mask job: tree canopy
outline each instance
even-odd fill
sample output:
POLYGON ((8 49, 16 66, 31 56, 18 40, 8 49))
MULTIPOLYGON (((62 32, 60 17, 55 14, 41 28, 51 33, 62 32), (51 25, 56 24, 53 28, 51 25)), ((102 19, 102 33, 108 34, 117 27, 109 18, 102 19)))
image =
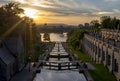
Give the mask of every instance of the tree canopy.
POLYGON ((97 32, 100 26, 100 24, 98 20, 94 20, 90 22, 92 25, 92 30, 95 32, 97 32))
POLYGON ((21 4, 17 3, 11 2, 9 3, 8 3, 4 5, 3 4, 0 8, 0 37, 2 33, 3 34, 9 30, 14 26, 21 20, 23 19, 19 17, 19 14, 24 13, 24 10, 18 6, 21 4))
POLYGON ((6 27, 10 27, 15 23, 20 20, 19 14, 24 13, 24 10, 18 6, 21 4, 17 3, 12 2, 8 3, 7 4, 0 7, 0 22, 1 20, 0 25, 1 28, 6 27))
POLYGON ((69 44, 70 45, 75 49, 79 49, 80 47, 80 42, 82 39, 84 35, 84 33, 88 33, 86 32, 88 31, 80 29, 78 30, 74 30, 69 33, 70 38, 69 36, 67 41, 69 44))
POLYGON ((119 29, 120 25, 120 19, 118 19, 115 17, 111 18, 113 17, 108 16, 104 16, 102 17, 101 18, 101 26, 102 28, 115 29, 119 29))
POLYGON ((93 20, 90 22, 92 26, 92 29, 94 32, 99 30, 99 28, 113 29, 120 29, 120 19, 119 19, 115 17, 106 16, 102 16, 101 18, 100 16, 100 22, 97 20, 93 20))
POLYGON ((29 31, 28 29, 30 28, 24 28, 27 27, 30 25, 33 25, 33 19, 32 19, 28 17, 20 17, 21 14, 24 14, 24 9, 21 8, 19 3, 13 2, 9 2, 11 3, 8 3, 4 5, 3 4, 0 8, 0 37, 2 33, 3 34, 11 29, 12 29, 13 29, 12 32, 10 33, 13 35, 21 34, 25 32, 26 30, 24 29, 27 29, 29 31), (13 27, 15 28, 14 29, 13 28, 13 27), (14 26, 15 26, 17 27, 15 27, 14 26))

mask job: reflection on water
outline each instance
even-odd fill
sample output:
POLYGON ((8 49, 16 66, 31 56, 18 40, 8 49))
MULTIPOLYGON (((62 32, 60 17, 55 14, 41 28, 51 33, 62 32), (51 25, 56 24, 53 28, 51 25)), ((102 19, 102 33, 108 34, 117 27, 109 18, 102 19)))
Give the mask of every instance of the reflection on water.
MULTIPOLYGON (((61 33, 51 33, 49 34, 50 36, 50 41, 53 42, 66 42, 67 38, 67 33, 59 34, 61 33)), ((45 42, 43 36, 44 38, 44 33, 40 33, 42 42, 45 42)))
POLYGON ((79 73, 80 72, 71 71, 67 72, 63 71, 65 72, 61 71, 63 72, 58 71, 60 72, 56 71, 58 72, 52 71, 48 71, 42 70, 42 72, 41 73, 36 75, 36 79, 33 81, 87 81, 84 75, 79 73))
MULTIPOLYGON (((58 42, 57 42, 52 50, 49 55, 50 56, 48 62, 46 62, 46 65, 48 66, 44 66, 40 69, 42 69, 41 72, 42 73, 38 73, 35 78, 34 81, 87 81, 83 73, 79 73, 78 70, 77 68, 76 70, 76 66, 72 65, 74 63, 70 62, 69 58, 68 54, 69 55, 66 51, 62 45, 62 43, 58 42), (68 68, 75 68, 74 72, 73 70, 69 70, 68 68), (71 66, 68 67, 68 63, 65 62, 69 62, 69 65, 71 66), (66 56, 67 54, 67 57, 59 57, 62 56, 66 56), (53 57, 53 56, 57 56, 58 57, 53 57), (50 70, 47 70, 48 69, 50 70), (55 71, 56 70, 58 71, 55 71)), ((60 34, 53 34, 50 36, 57 36, 60 34)), ((56 41, 60 41, 62 40, 58 40, 56 41)), ((52 37, 53 39, 55 38, 53 37, 52 37)), ((63 38, 62 35, 61 37, 63 38)))

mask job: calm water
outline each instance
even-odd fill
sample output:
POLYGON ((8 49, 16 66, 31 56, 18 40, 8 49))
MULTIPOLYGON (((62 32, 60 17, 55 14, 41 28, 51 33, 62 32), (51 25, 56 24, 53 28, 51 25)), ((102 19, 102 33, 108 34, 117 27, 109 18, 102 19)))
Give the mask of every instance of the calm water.
MULTIPOLYGON (((87 81, 84 75, 85 74, 79 73, 77 69, 75 70, 58 70, 58 67, 51 66, 51 69, 57 69, 57 71, 55 70, 48 70, 49 67, 45 66, 46 67, 41 68, 41 73, 38 73, 34 79, 33 81, 87 81)), ((65 50, 60 42, 57 42, 54 47, 52 51, 51 50, 50 55, 59 55, 57 54, 64 55, 68 55, 68 54, 65 50)), ((64 38, 64 42, 66 41, 67 37, 68 36, 60 36, 60 34, 51 33, 50 35, 51 37, 49 38, 53 39, 50 41, 63 41, 64 38), (60 38, 59 40, 57 39, 60 38)), ((53 63, 51 64, 54 65, 55 65, 61 62, 70 62, 69 57, 63 58, 57 59, 59 58, 52 58, 50 56, 48 61, 50 62, 59 62, 55 64, 53 63)), ((61 69, 64 69, 69 67, 61 67, 61 69)), ((71 66, 74 67, 76 66, 71 66)))
MULTIPOLYGON (((61 33, 49 33, 50 37, 50 41, 53 42, 66 42, 67 38, 67 33, 59 34, 61 33)), ((40 33, 42 42, 45 42, 43 37, 44 35, 44 33, 40 33)))
POLYGON ((36 81, 87 81, 84 75, 79 73, 75 71, 67 71, 69 72, 65 71, 64 72, 62 71, 58 71, 60 72, 56 71, 45 70, 41 70, 43 71, 39 74, 37 74, 35 79, 33 80, 36 81))

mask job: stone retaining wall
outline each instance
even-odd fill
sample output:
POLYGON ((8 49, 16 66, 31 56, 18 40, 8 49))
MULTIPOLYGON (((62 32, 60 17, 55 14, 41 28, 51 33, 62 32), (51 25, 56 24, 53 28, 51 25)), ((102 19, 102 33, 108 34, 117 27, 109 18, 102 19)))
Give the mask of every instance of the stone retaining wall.
POLYGON ((109 71, 115 75, 118 81, 120 81, 120 48, 118 48, 112 45, 108 44, 108 43, 101 40, 97 38, 96 38, 93 36, 86 34, 85 34, 83 39, 82 42, 82 47, 83 51, 90 55, 91 59, 95 61, 97 63, 103 63, 105 67, 106 66, 109 70, 109 71))

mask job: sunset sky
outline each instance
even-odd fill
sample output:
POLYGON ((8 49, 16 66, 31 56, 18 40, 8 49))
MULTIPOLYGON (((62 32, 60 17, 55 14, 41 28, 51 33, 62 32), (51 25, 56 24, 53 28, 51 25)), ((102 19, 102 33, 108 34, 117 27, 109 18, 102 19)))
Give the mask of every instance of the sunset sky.
POLYGON ((25 14, 31 17, 35 20, 35 22, 39 24, 40 23, 60 23, 76 25, 82 23, 89 22, 94 19, 98 19, 102 16, 106 15, 113 16, 117 16, 115 17, 120 18, 120 0, 0 0, 0 5, 2 5, 9 2, 13 1, 20 2, 23 9, 25 9, 25 14))

